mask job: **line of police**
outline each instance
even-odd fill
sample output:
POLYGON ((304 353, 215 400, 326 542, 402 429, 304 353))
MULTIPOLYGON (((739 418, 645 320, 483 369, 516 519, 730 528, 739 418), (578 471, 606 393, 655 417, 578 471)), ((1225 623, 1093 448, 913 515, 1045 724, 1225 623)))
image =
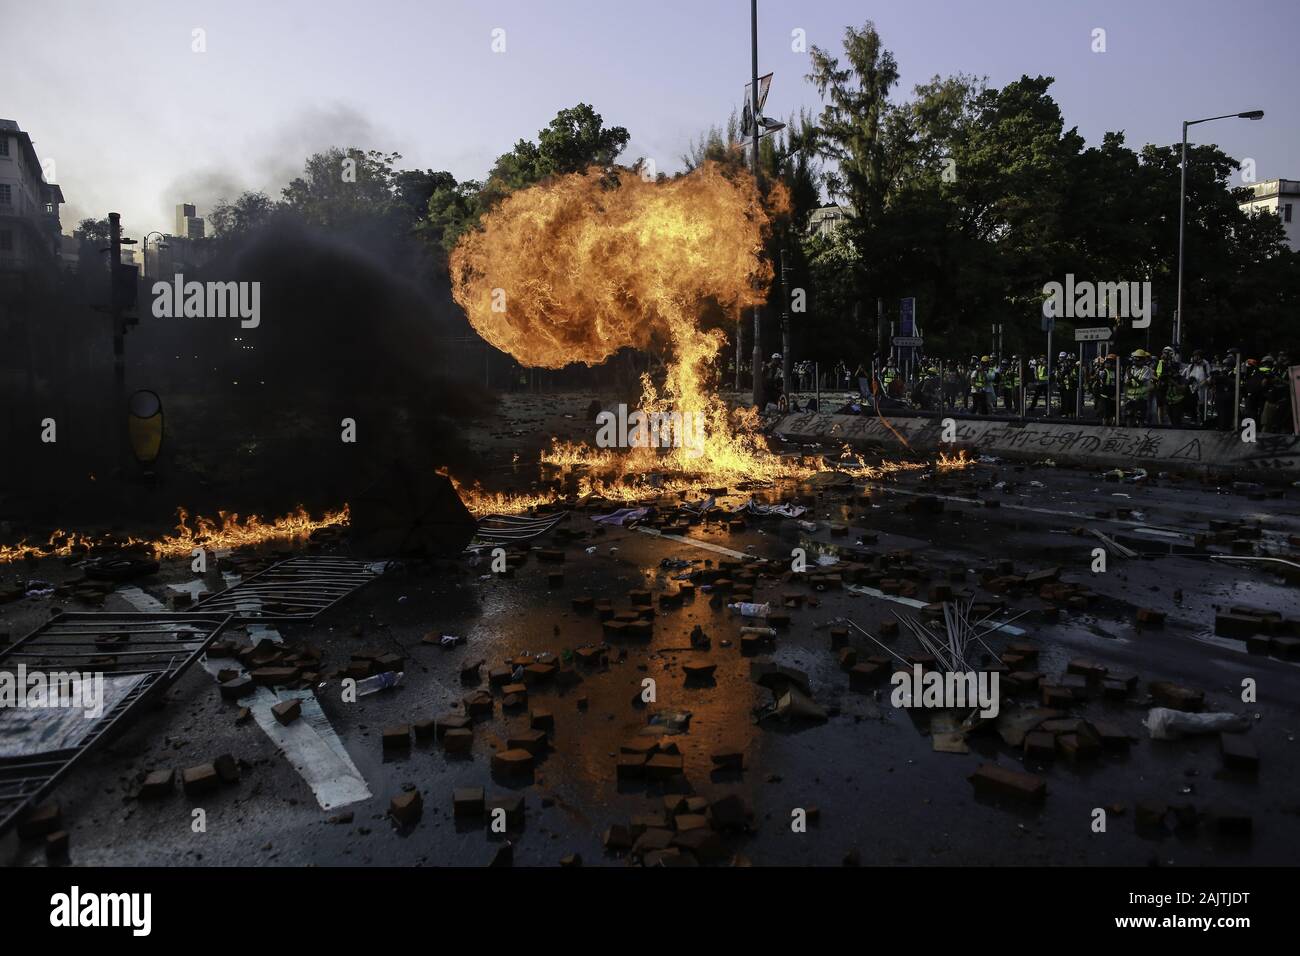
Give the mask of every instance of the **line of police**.
POLYGON ((1080 365, 1075 356, 1062 351, 1050 368, 1045 354, 1030 358, 1026 364, 1018 355, 997 361, 988 356, 970 356, 969 361, 947 362, 924 356, 911 367, 911 381, 906 381, 902 369, 890 359, 879 372, 877 383, 883 394, 925 409, 961 409, 977 414, 995 414, 1000 400, 1006 413, 1032 414, 1042 400, 1044 413, 1073 418, 1090 397, 1093 415, 1110 424, 1118 423, 1128 425, 1207 426, 1231 431, 1241 419, 1252 418, 1260 431, 1287 432, 1292 430, 1287 353, 1242 360, 1237 349, 1208 360, 1198 349, 1186 363, 1180 360, 1172 347, 1165 347, 1158 356, 1138 348, 1125 361, 1112 352, 1080 365), (1048 407, 1049 393, 1055 400, 1056 409, 1048 407), (1079 388, 1083 388, 1084 402, 1079 401, 1079 388))

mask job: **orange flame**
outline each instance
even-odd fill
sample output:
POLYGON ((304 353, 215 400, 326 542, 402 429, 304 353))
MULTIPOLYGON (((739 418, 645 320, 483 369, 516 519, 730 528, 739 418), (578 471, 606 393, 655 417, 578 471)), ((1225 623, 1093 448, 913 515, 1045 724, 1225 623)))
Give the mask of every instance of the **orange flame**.
POLYGON ((306 536, 319 529, 348 524, 350 508, 345 504, 339 511, 328 511, 319 519, 312 518, 301 505, 292 513, 267 521, 256 514, 242 520, 238 514, 219 512, 216 519, 199 516, 192 520, 184 508, 178 508, 176 533, 153 539, 107 536, 96 539, 80 534, 59 530, 52 534, 44 546, 28 544, 25 540, 14 546, 0 545, 0 564, 31 558, 65 557, 78 553, 88 553, 98 548, 144 547, 149 549, 158 557, 190 556, 195 548, 202 547, 209 550, 242 548, 275 540, 283 540, 306 536))
MULTIPOLYGON (((726 338, 721 329, 701 330, 697 316, 709 299, 732 309, 761 303, 774 273, 762 252, 771 217, 751 177, 729 174, 717 163, 707 163, 687 175, 666 181, 647 181, 631 170, 566 175, 512 193, 460 240, 450 259, 453 294, 479 335, 526 366, 561 368, 571 363, 598 364, 625 347, 644 349, 657 339, 668 343, 670 358, 661 387, 643 375, 640 412, 672 423, 656 442, 618 449, 555 441, 540 461, 576 479, 577 493, 624 503, 673 495, 700 495, 712 488, 744 482, 766 483, 807 478, 823 468, 816 460, 772 454, 762 430, 758 409, 730 409, 717 393, 716 360, 726 338), (682 428, 686 420, 703 427, 682 428)), ((516 513, 558 501, 556 494, 494 494, 455 483, 471 513, 516 513)), ((865 478, 928 467, 918 463, 887 463, 873 468, 858 460, 855 466, 865 478)), ((778 190, 770 205, 777 213, 788 198, 778 190)))
POLYGON ((721 330, 700 330, 696 316, 709 298, 729 308, 760 303, 773 271, 761 254, 769 217, 752 179, 728 176, 720 165, 708 163, 688 175, 664 182, 647 181, 628 169, 603 178, 598 170, 560 177, 510 195, 458 244, 451 257, 453 293, 478 333, 525 365, 558 368, 573 362, 599 364, 623 347, 647 348, 655 338, 666 339, 672 355, 661 391, 644 375, 641 412, 700 422, 701 447, 687 447, 680 437, 649 446, 616 451, 557 444, 544 461, 550 464, 596 466, 610 478, 650 472, 700 475, 704 485, 735 480, 772 480, 799 476, 804 472, 770 453, 755 409, 731 411, 715 392, 716 358, 726 339, 721 330))

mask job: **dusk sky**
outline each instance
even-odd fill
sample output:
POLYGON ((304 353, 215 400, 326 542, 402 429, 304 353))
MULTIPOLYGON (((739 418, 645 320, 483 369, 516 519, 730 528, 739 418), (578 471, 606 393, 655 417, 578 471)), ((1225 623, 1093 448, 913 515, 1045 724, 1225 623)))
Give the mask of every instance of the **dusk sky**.
MULTIPOLYGON (((311 152, 334 145, 398 151, 404 167, 447 169, 460 178, 479 178, 519 138, 532 138, 562 108, 589 101, 609 125, 626 126, 632 137, 623 161, 651 156, 660 171, 675 172, 688 143, 738 105, 750 72, 749 3, 744 0, 666 0, 662 2, 327 0, 102 3, 96 0, 6 4, 0 36, 5 75, 0 111, 32 136, 41 159, 52 159, 65 196, 64 231, 70 233, 80 218, 120 211, 129 236, 172 227, 175 203, 194 201, 205 216, 215 200, 255 187, 275 196, 311 152), (193 29, 206 30, 206 53, 191 52, 193 29), (506 52, 491 51, 493 29, 505 29, 506 52)), ((1255 159, 1258 178, 1300 178, 1300 101, 1295 88, 1300 5, 1293 0, 1263 0, 1245 7, 1206 0, 986 0, 881 0, 877 2, 760 0, 760 69, 776 72, 766 114, 783 119, 801 106, 818 107, 817 91, 805 80, 809 57, 791 51, 791 30, 806 30, 807 42, 839 51, 844 27, 873 20, 901 66, 900 97, 935 74, 972 73, 998 87, 1026 73, 1055 76, 1054 97, 1091 146, 1108 130, 1124 130, 1130 145, 1177 142, 1182 120, 1261 107, 1263 122, 1232 120, 1193 128, 1193 142, 1216 142, 1233 157, 1255 159), (1091 52, 1093 29, 1106 30, 1106 53, 1091 52)))

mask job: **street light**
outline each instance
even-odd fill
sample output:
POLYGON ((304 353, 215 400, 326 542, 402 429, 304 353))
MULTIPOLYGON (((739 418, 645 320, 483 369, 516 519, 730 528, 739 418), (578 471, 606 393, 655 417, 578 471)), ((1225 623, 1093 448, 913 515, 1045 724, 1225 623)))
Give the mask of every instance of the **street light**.
POLYGON ((1229 118, 1260 120, 1264 115, 1264 110, 1253 110, 1182 122, 1182 145, 1181 154, 1178 277, 1177 288, 1177 301, 1173 328, 1172 343, 1176 350, 1180 348, 1183 323, 1183 309, 1182 296, 1183 282, 1186 169, 1187 131, 1189 126, 1229 118))
POLYGON ((166 238, 164 234, 156 230, 145 235, 143 239, 142 255, 144 272, 147 278, 148 271, 147 252, 149 237, 155 235, 159 237, 159 241, 155 246, 156 251, 169 248, 169 246, 161 240, 166 238))

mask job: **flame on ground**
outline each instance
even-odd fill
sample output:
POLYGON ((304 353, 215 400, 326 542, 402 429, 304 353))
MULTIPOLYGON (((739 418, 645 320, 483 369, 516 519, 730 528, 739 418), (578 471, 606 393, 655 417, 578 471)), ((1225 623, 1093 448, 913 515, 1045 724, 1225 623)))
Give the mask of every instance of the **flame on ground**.
MULTIPOLYGON (((571 363, 599 364, 624 347, 644 349, 656 341, 667 343, 670 358, 660 386, 644 375, 639 412, 659 422, 652 440, 617 449, 554 441, 540 463, 558 470, 568 489, 563 493, 498 493, 452 481, 471 513, 519 513, 576 496, 628 503, 674 496, 698 498, 721 486, 753 487, 807 479, 827 466, 818 458, 774 454, 765 440, 758 409, 730 409, 718 394, 717 357, 727 338, 720 329, 701 329, 698 316, 710 301, 735 310, 763 302, 774 272, 762 252, 772 218, 751 177, 708 162, 691 173, 666 181, 649 181, 627 169, 560 176, 511 194, 460 240, 450 259, 453 295, 478 333, 527 367, 561 368, 571 363)), ((841 463, 868 479, 930 466, 911 462, 865 463, 846 448, 841 463)), ((774 210, 784 206, 788 198, 778 191, 769 201, 774 210)))
MULTIPOLYGON (((768 446, 758 408, 729 408, 718 393, 718 355, 726 340, 721 329, 699 329, 698 315, 710 300, 732 309, 762 302, 772 278, 772 266, 763 256, 763 243, 772 220, 751 178, 708 162, 688 175, 656 183, 626 169, 558 177, 512 194, 482 219, 482 227, 465 234, 451 256, 452 293, 481 337, 529 367, 561 368, 570 363, 599 364, 624 347, 644 349, 657 339, 668 344, 669 363, 661 385, 642 375, 640 413, 660 421, 654 439, 631 447, 597 447, 553 440, 540 463, 558 470, 569 486, 566 493, 496 493, 453 482, 472 514, 514 514, 553 504, 572 494, 628 503, 672 496, 697 498, 720 486, 775 484, 808 479, 826 467, 820 459, 774 454, 768 446)), ((866 479, 929 467, 925 463, 887 462, 872 467, 846 448, 841 462, 866 479)), ((783 194, 771 201, 781 207, 783 194)))
MULTIPOLYGON (((590 497, 601 498, 616 507, 659 502, 668 499, 700 499, 710 495, 719 484, 716 480, 696 474, 675 474, 660 472, 650 475, 633 475, 620 472, 621 460, 609 457, 610 451, 553 440, 552 451, 543 453, 542 462, 559 468, 559 479, 573 478, 572 491, 512 492, 487 491, 478 482, 468 485, 448 476, 467 509, 477 517, 489 514, 517 515, 537 509, 555 508, 590 497)), ((879 480, 900 474, 931 470, 940 473, 967 469, 976 463, 964 450, 952 455, 940 454, 934 462, 888 461, 870 464, 846 445, 837 460, 829 462, 809 457, 791 460, 781 481, 755 483, 765 487, 788 485, 829 469, 843 469, 859 480, 879 480)), ((733 497, 747 495, 750 490, 732 490, 733 497)))
POLYGON ((726 339, 721 329, 701 330, 697 316, 710 299, 729 309, 761 303, 773 273, 762 253, 770 217, 752 179, 710 162, 689 174, 669 181, 647 181, 631 170, 564 175, 510 195, 458 244, 451 257, 453 294, 477 332, 527 366, 559 368, 578 361, 593 366, 626 347, 646 348, 655 340, 666 342, 672 355, 661 388, 644 375, 639 411, 671 420, 656 443, 616 451, 569 445, 552 448, 549 464, 581 464, 600 469, 591 491, 627 475, 697 475, 703 486, 739 481, 772 481, 803 476, 806 470, 770 452, 755 409, 729 409, 717 393, 716 359, 726 339), (701 423, 699 429, 682 429, 686 420, 701 423))
POLYGON ((345 504, 340 510, 325 512, 320 519, 313 518, 301 505, 292 513, 268 521, 255 514, 244 519, 234 513, 219 512, 216 519, 200 516, 193 518, 182 508, 178 509, 175 533, 154 539, 108 536, 97 538, 62 530, 55 531, 44 545, 31 545, 25 541, 13 546, 0 545, 0 564, 31 558, 62 557, 92 552, 97 549, 144 548, 151 550, 156 557, 189 557, 198 546, 209 550, 241 548, 276 540, 285 540, 305 536, 324 528, 346 525, 349 519, 349 507, 345 504))

